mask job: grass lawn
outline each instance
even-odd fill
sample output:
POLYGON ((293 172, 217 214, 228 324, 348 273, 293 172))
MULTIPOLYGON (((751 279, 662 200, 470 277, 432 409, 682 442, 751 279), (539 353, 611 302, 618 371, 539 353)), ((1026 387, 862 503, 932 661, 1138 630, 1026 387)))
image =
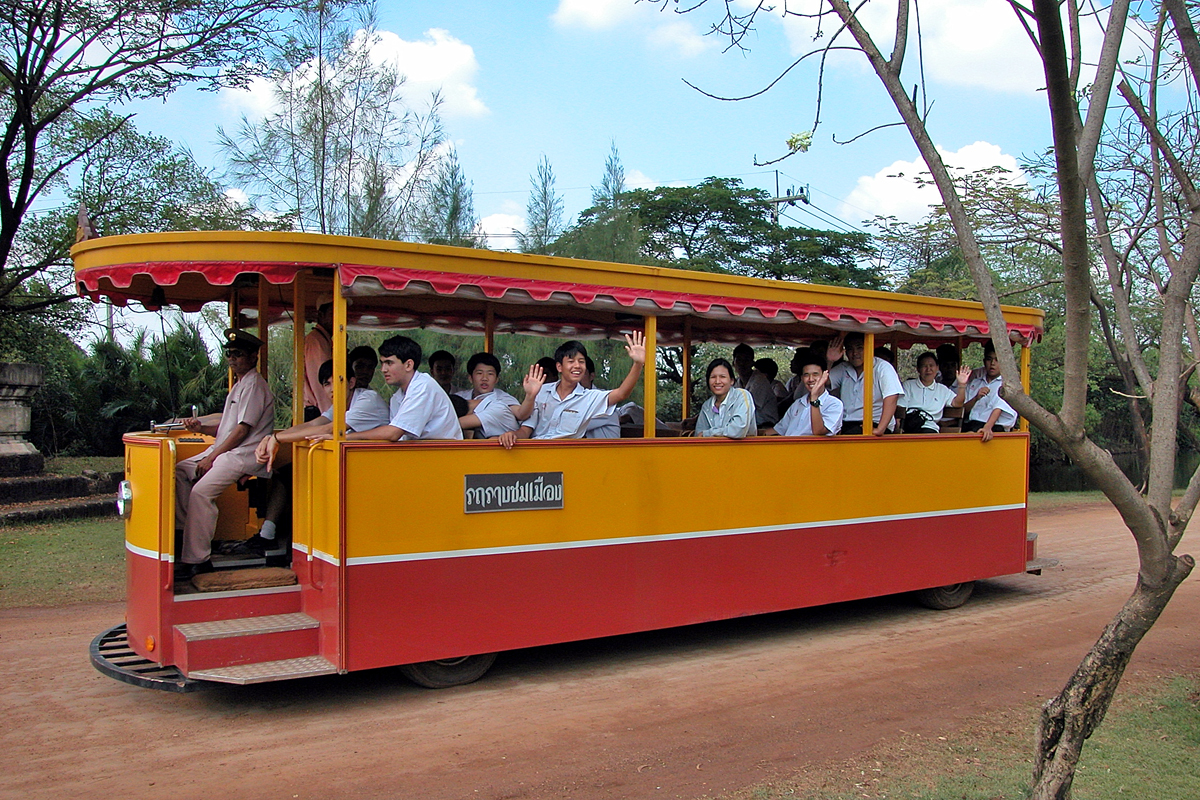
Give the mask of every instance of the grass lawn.
POLYGON ((0 608, 28 606, 56 606, 73 603, 122 600, 125 592, 124 522, 116 519, 83 519, 0 529, 0 608))
POLYGON ((120 456, 109 457, 97 456, 88 456, 86 457, 62 457, 46 459, 44 470, 46 474, 73 476, 81 475, 84 470, 93 470, 99 472, 123 471, 124 467, 124 458, 120 456))
MULTIPOLYGON (((860 758, 839 764, 818 765, 791 781, 761 786, 730 796, 739 800, 856 800, 862 798, 906 798, 912 800, 1022 800, 1028 796, 1037 710, 992 713, 964 730, 933 740, 911 735, 884 744, 860 758)), ((1132 688, 1123 684, 1105 721, 1085 747, 1073 786, 1075 800, 1125 800, 1130 797, 1181 800, 1200 797, 1196 776, 1200 774, 1200 677, 1178 676, 1132 688)))

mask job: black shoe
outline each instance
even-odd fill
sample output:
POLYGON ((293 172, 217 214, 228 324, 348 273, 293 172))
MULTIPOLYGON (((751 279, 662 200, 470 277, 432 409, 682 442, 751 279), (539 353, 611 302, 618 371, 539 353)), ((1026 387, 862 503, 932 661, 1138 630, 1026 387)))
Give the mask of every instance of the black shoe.
POLYGON ((214 572, 215 569, 211 560, 209 559, 197 564, 191 564, 179 562, 175 564, 175 569, 174 576, 176 580, 189 580, 198 575, 214 572))
POLYGON ((227 555, 242 556, 249 555, 262 557, 268 552, 276 549, 279 542, 274 539, 267 539, 256 533, 247 540, 236 542, 222 548, 222 553, 227 555))

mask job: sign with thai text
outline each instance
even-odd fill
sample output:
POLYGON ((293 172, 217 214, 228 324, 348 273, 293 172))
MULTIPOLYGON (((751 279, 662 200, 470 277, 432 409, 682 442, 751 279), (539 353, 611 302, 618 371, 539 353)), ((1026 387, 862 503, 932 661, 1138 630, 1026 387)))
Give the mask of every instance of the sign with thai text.
POLYGON ((465 475, 465 513, 475 513, 526 510, 563 509, 563 472, 543 472, 538 473, 483 474, 465 475))

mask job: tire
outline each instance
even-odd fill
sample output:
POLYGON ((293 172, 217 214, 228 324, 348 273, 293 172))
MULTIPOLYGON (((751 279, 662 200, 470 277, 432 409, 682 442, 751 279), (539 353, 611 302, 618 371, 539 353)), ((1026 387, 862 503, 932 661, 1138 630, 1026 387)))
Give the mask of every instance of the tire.
POLYGON ((916 593, 917 601, 925 607, 936 610, 949 610, 963 605, 973 592, 974 582, 967 582, 921 590, 916 593))
POLYGON ((497 653, 492 653, 404 665, 398 667, 403 675, 411 681, 426 688, 439 689, 468 684, 478 680, 490 669, 497 657, 497 653))

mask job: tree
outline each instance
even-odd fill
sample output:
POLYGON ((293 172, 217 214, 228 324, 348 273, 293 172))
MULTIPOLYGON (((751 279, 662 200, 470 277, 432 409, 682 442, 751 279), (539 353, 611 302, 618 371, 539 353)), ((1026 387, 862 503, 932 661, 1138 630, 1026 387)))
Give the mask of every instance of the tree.
POLYGON ((473 190, 463 171, 456 154, 453 150, 438 164, 420 224, 420 235, 426 242, 466 247, 484 247, 485 243, 473 205, 473 190))
POLYGON ((593 206, 580 214, 576 225, 567 230, 553 245, 552 254, 569 257, 623 263, 643 263, 641 251, 642 237, 636 215, 629 206, 623 168, 615 143, 612 143, 600 186, 593 188, 593 206))
POLYGON ((562 198, 555 193, 555 177, 548 159, 544 154, 539 161, 536 175, 530 178, 531 192, 526 211, 526 232, 517 234, 520 252, 544 254, 548 253, 551 245, 562 234, 564 226, 563 216, 564 208, 562 198))
POLYGON ((74 294, 55 281, 29 282, 57 261, 58 253, 24 253, 19 262, 13 261, 18 235, 32 206, 43 196, 61 187, 70 168, 120 131, 129 117, 104 113, 103 105, 133 99, 167 96, 185 83, 198 83, 205 88, 241 85, 262 69, 268 47, 282 29, 282 15, 296 0, 165 0, 155 3, 127 0, 1 0, 0 102, 4 117, 0 155, 0 315, 31 311, 67 302, 74 294), (63 128, 90 123, 93 133, 85 139, 64 134, 63 128))
POLYGON ((438 112, 441 100, 435 93, 424 112, 409 108, 402 95, 404 80, 392 66, 375 63, 371 50, 378 43, 373 4, 356 2, 350 9, 320 1, 301 13, 292 33, 273 58, 271 72, 275 109, 257 124, 243 117, 235 133, 217 132, 229 175, 272 213, 289 219, 302 231, 396 239, 409 238, 418 224, 438 163, 444 135, 438 112))
MULTIPOLYGON (((1172 506, 1178 420, 1200 345, 1191 303, 1200 264, 1200 195, 1195 182, 1196 163, 1167 138, 1171 118, 1160 113, 1161 89, 1177 93, 1187 113, 1194 113, 1200 81, 1200 42, 1183 0, 1146 5, 1147 15, 1131 20, 1147 44, 1140 60, 1120 60, 1121 46, 1133 47, 1128 0, 1115 0, 1102 9, 1051 0, 1034 0, 1031 7, 1010 3, 1043 64, 1053 143, 1055 201, 1064 298, 1063 385, 1056 412, 1022 392, 1015 356, 1006 336, 999 295, 959 188, 935 147, 928 126, 928 107, 901 77, 909 38, 910 3, 898 2, 892 53, 884 55, 847 0, 831 0, 816 15, 832 17, 837 31, 819 51, 826 53, 847 38, 867 59, 930 170, 987 315, 1004 378, 1004 399, 1061 447, 1105 493, 1124 519, 1138 548, 1139 568, 1135 589, 1059 694, 1045 704, 1039 725, 1033 798, 1068 798, 1082 746, 1103 719, 1132 653, 1194 566, 1193 557, 1174 553, 1200 500, 1200 471, 1194 473, 1178 505, 1172 506), (1149 469, 1145 495, 1122 473, 1111 456, 1087 434, 1088 365, 1096 290, 1093 281, 1092 235, 1098 241, 1120 358, 1127 362, 1150 408, 1149 469), (1138 157, 1118 169, 1144 183, 1151 213, 1145 215, 1143 229, 1151 238, 1144 251, 1159 278, 1155 283, 1160 311, 1153 361, 1142 352, 1133 310, 1135 260, 1128 257, 1131 232, 1118 226, 1112 214, 1119 198, 1105 193, 1096 166, 1118 64, 1126 130, 1138 157), (1085 88, 1080 26, 1090 19, 1100 26, 1104 40, 1089 87, 1085 88), (1071 35, 1063 32, 1063 10, 1071 35)), ((749 6, 726 0, 715 28, 741 47, 765 3, 749 6)))

